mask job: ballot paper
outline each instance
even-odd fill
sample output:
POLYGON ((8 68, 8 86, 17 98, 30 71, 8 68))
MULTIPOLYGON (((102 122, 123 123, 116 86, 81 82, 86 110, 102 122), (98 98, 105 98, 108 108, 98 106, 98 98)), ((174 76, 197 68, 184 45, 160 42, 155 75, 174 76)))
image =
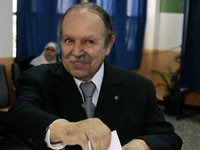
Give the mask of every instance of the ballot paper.
MULTIPOLYGON (((111 132, 111 143, 108 149, 109 150, 122 150, 121 144, 119 140, 118 135, 116 131, 117 130, 111 132)), ((92 143, 88 142, 89 146, 89 150, 92 150, 91 144, 92 143)))

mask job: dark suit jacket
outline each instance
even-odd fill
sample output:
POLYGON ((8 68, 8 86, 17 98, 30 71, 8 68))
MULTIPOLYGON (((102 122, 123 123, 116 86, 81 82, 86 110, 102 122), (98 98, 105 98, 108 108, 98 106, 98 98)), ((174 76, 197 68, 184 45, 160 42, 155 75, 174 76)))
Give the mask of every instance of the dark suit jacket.
MULTIPOLYGON (((94 117, 100 118, 111 130, 117 130, 122 145, 123 145, 135 138, 143 139, 151 146, 152 150, 176 150, 181 149, 182 141, 173 131, 173 126, 169 123, 165 122, 165 120, 160 109, 156 105, 157 101, 154 87, 151 81, 135 73, 115 67, 105 62, 105 68, 103 80, 98 102, 95 111, 94 117), (115 96, 119 98, 116 100, 115 96)), ((34 147, 38 149, 46 149, 46 145, 44 141, 45 135, 49 125, 56 119, 63 118, 73 122, 82 120, 87 118, 81 104, 82 106, 82 98, 72 76, 65 70, 62 63, 57 64, 43 65, 29 69, 29 70, 22 73, 18 80, 18 85, 19 89, 17 98, 13 106, 9 111, 9 121, 14 133, 29 143, 34 147)), ((78 149, 76 146, 74 149, 78 149)))

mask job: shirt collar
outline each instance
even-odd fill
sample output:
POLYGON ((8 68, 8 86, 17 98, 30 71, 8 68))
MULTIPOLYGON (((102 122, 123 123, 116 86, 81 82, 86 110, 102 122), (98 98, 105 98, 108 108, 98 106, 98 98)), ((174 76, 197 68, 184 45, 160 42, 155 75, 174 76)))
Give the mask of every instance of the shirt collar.
MULTIPOLYGON (((88 81, 91 81, 95 84, 96 88, 98 91, 99 93, 101 88, 103 78, 104 70, 104 62, 103 62, 100 68, 91 80, 88 81)), ((80 87, 80 85, 82 82, 86 82, 81 80, 80 80, 74 77, 75 82, 78 87, 80 87)))

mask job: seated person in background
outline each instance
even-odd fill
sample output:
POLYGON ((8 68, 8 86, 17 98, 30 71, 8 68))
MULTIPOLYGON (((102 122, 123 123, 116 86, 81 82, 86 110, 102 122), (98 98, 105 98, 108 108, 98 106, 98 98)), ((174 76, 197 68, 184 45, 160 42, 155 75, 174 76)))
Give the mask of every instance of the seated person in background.
POLYGON ((60 32, 62 51, 62 62, 54 64, 42 65, 32 68, 22 73, 18 79, 18 84, 19 90, 18 95, 13 105, 9 111, 9 124, 14 133, 37 149, 44 150, 48 147, 52 149, 60 149, 64 148, 68 150, 88 150, 88 142, 90 140, 93 150, 107 150, 111 141, 111 131, 116 130, 124 150, 180 150, 182 145, 182 141, 174 131, 172 124, 166 122, 162 112, 157 105, 155 89, 151 81, 133 72, 113 66, 104 60, 105 56, 109 54, 115 40, 115 33, 112 26, 110 18, 106 11, 97 5, 92 3, 80 3, 70 7, 65 14, 61 25, 60 32), (90 107, 89 111, 86 106, 90 107), (92 90, 89 92, 84 90, 92 90))
POLYGON ((48 42, 50 43, 47 43, 44 49, 44 50, 41 55, 33 59, 30 63, 30 65, 35 66, 37 66, 42 64, 46 64, 59 62, 59 58, 58 55, 59 51, 59 47, 57 43, 53 42, 48 42))

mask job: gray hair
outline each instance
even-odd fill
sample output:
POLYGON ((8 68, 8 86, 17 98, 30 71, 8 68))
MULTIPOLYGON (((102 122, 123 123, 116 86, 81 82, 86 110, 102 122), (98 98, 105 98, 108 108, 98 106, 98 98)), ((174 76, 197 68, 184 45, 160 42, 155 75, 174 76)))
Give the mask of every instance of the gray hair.
POLYGON ((79 3, 75 5, 74 5, 67 10, 64 15, 60 28, 59 36, 60 38, 60 42, 62 39, 62 27, 63 21, 66 15, 71 12, 73 11, 82 10, 87 10, 92 12, 98 15, 103 21, 107 30, 107 32, 105 33, 107 33, 105 41, 105 48, 107 47, 110 41, 112 36, 115 35, 115 32, 111 22, 110 16, 109 15, 104 9, 97 5, 93 3, 89 2, 85 3, 79 3))

